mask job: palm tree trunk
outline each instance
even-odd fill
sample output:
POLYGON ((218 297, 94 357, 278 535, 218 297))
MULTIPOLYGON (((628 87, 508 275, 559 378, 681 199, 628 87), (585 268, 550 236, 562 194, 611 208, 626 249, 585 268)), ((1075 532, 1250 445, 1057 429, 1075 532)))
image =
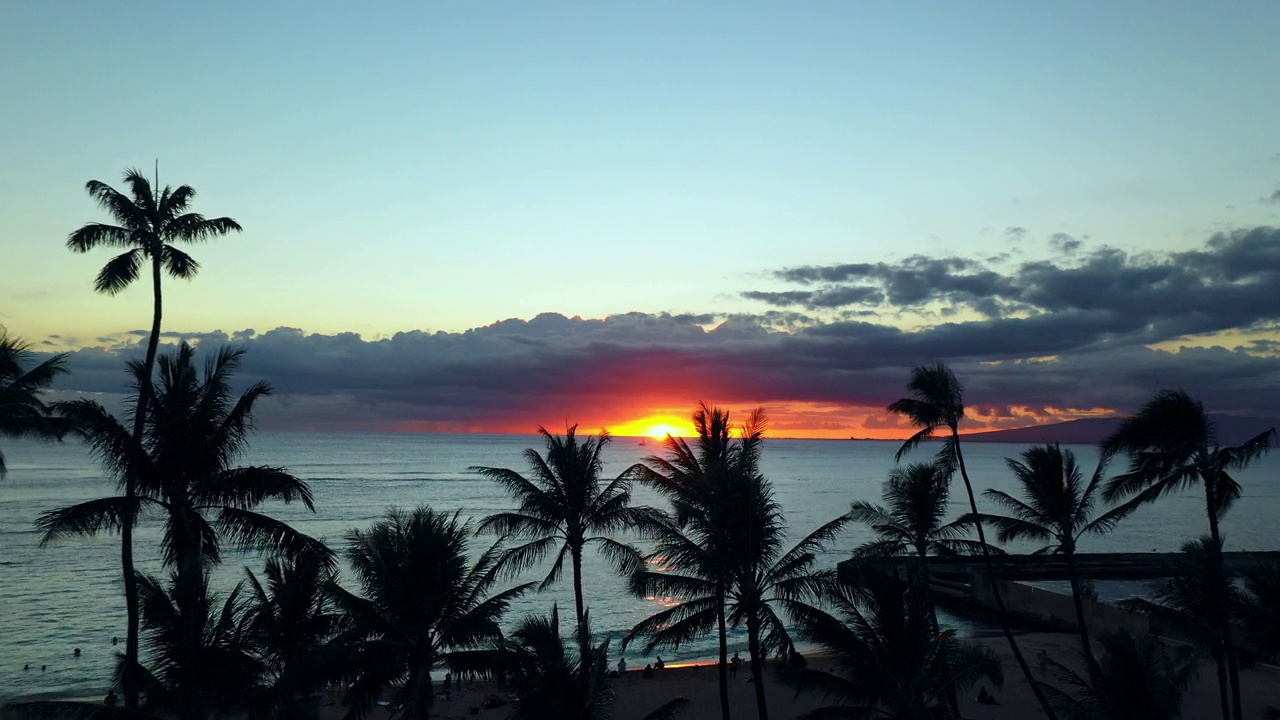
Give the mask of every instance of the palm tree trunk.
MULTIPOLYGON (((932 597, 931 582, 931 576, 928 566, 927 547, 917 547, 919 561, 919 568, 913 581, 919 585, 917 590, 920 594, 920 601, 927 611, 927 617, 930 632, 936 637, 941 630, 936 611, 936 606, 932 597)), ((958 694, 954 683, 949 683, 946 688, 947 702, 953 716, 957 718, 961 717, 958 699, 958 694)))
POLYGON ((951 426, 951 432, 957 461, 965 487, 979 541, 981 544, 988 585, 990 585, 992 596, 996 603, 1002 631, 1023 674, 1047 718, 1051 720, 1058 719, 1039 685, 1036 681, 1011 631, 1008 620, 1008 612, 996 582, 993 566, 982 523, 978 516, 976 498, 964 463, 957 427, 951 426))
POLYGON ((1074 549, 1068 549, 1066 555, 1068 570, 1078 627, 1081 638, 1082 648, 1091 673, 1097 668, 1096 661, 1091 649, 1091 643, 1085 618, 1080 581, 1076 566, 1074 549))
POLYGON ((764 661, 760 645, 760 629, 761 625, 757 609, 748 614, 747 619, 749 649, 751 656, 751 667, 759 720, 768 720, 768 712, 765 694, 764 669, 764 661))
POLYGON ((1231 705, 1229 699, 1229 695, 1227 674, 1225 658, 1221 651, 1212 653, 1215 661, 1221 708, 1223 720, 1230 720, 1231 716, 1231 705))
POLYGON ((139 395, 135 410, 129 461, 125 477, 125 506, 121 524, 121 557, 126 606, 127 622, 125 662, 121 678, 125 707, 131 710, 138 709, 139 693, 137 675, 139 648, 139 605, 137 581, 134 569, 132 541, 137 509, 137 480, 140 469, 146 418, 151 392, 153 370, 158 347, 162 316, 162 301, 160 251, 151 252, 153 288, 153 320, 144 363, 144 371, 139 383, 139 395))
POLYGON ((1229 594, 1221 543, 1219 524, 1216 510, 1217 504, 1213 490, 1214 476, 1202 477, 1205 487, 1206 501, 1211 539, 1210 555, 1216 582, 1222 595, 1218 602, 1214 603, 1216 616, 1214 620, 1221 634, 1223 645, 1223 653, 1227 669, 1231 691, 1232 709, 1231 716, 1233 720, 1242 720, 1242 714, 1238 662, 1232 638, 1230 613, 1227 605, 1229 594))
POLYGON ((717 587, 717 594, 719 601, 719 607, 717 615, 719 638, 719 656, 718 671, 719 691, 722 720, 730 720, 730 712, 728 688, 727 626, 724 599, 724 593, 722 587, 717 587))
POLYGON ((585 609, 582 582, 582 571, 581 567, 582 559, 582 548, 571 546, 570 548, 575 598, 575 604, 577 627, 582 629, 585 613, 585 609))

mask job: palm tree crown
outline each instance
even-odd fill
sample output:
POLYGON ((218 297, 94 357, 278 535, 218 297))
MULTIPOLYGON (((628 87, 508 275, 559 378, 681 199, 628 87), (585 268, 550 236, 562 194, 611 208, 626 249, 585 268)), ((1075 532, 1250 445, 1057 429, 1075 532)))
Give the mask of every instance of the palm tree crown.
MULTIPOLYGON (((58 376, 67 372, 65 353, 60 353, 32 367, 25 367, 32 354, 29 346, 0 329, 0 436, 58 438, 67 430, 65 423, 50 413, 50 409, 40 398, 41 391, 49 386, 58 376)), ((0 451, 0 479, 6 474, 4 455, 0 451)))
POLYGON ((1107 532, 1124 516, 1125 511, 1118 508, 1094 518, 1094 507, 1105 472, 1105 464, 1100 463, 1086 484, 1071 449, 1063 450, 1056 444, 1032 446, 1023 452, 1020 460, 1006 459, 1006 463, 1022 490, 1020 499, 1000 490, 987 489, 983 496, 1011 514, 1007 515, 982 514, 980 518, 998 528, 998 541, 1004 543, 1021 540, 1045 543, 1035 554, 1073 554, 1080 537, 1107 532))
POLYGON ((1160 639, 1154 636, 1146 636, 1139 639, 1122 632, 1111 632, 1100 637, 1101 658, 1083 675, 1055 660, 1047 659, 1043 665, 1046 672, 1071 690, 1042 683, 1053 705, 1064 720, 1176 720, 1181 717, 1182 699, 1196 672, 1195 664, 1184 658, 1172 657, 1164 651, 1160 639))
POLYGON ((389 685, 400 688, 392 700, 392 711, 400 718, 427 719, 432 698, 431 669, 451 656, 477 650, 501 635, 499 623, 512 601, 533 587, 527 583, 490 595, 505 570, 500 560, 503 550, 500 542, 486 550, 472 563, 467 555, 474 528, 456 514, 446 515, 423 505, 410 513, 394 509, 367 531, 355 530, 347 535, 347 555, 362 596, 334 587, 335 599, 355 624, 347 640, 356 677, 349 690, 348 703, 360 714, 366 713, 389 685))
POLYGON ((573 576, 577 622, 582 623, 585 611, 582 581, 582 552, 586 545, 596 545, 624 574, 634 570, 640 553, 632 547, 610 536, 625 529, 642 528, 657 517, 652 509, 631 507, 631 473, 624 473, 601 487, 602 452, 611 439, 607 432, 580 440, 576 437, 576 426, 571 426, 563 438, 538 427, 547 444, 545 457, 533 449, 526 449, 525 456, 532 472, 530 479, 511 469, 491 467, 474 467, 470 469, 499 483, 519 501, 519 507, 516 511, 493 514, 483 519, 478 529, 528 541, 509 550, 506 560, 515 569, 522 569, 543 560, 558 544, 559 551, 541 586, 544 590, 560 578, 566 556, 570 559, 573 576))
POLYGON ((855 556, 864 557, 973 555, 981 552, 981 547, 968 537, 972 521, 964 517, 944 523, 948 513, 950 476, 946 469, 935 463, 914 463, 904 467, 891 470, 882 492, 887 507, 865 501, 856 501, 851 506, 850 519, 868 525, 878 534, 876 539, 855 549, 855 556))
POLYGON ((177 241, 195 243, 243 229, 236 221, 228 217, 207 218, 188 209, 197 192, 189 186, 155 188, 139 170, 131 169, 125 172, 124 180, 129 189, 128 196, 100 181, 94 180, 86 184, 87 193, 119 224, 88 223, 69 235, 66 245, 74 252, 87 252, 98 247, 125 248, 125 252, 113 258, 100 272, 95 282, 95 290, 109 294, 117 294, 138 278, 143 261, 148 259, 161 266, 173 277, 183 279, 194 277, 200 267, 195 260, 172 244, 177 241))
POLYGON ((806 667, 787 674, 798 692, 818 692, 837 703, 799 716, 804 719, 847 718, 851 720, 931 720, 947 716, 946 696, 950 690, 960 690, 984 678, 999 687, 1003 681, 1002 667, 990 650, 958 640, 953 629, 936 630, 922 597, 891 576, 870 572, 855 583, 842 581, 829 584, 819 595, 823 607, 797 602, 787 604, 802 636, 822 649, 835 664, 832 673, 806 667))
POLYGON ((1198 485, 1205 489, 1212 525, 1240 494, 1240 486, 1231 475, 1232 471, 1242 469, 1266 454, 1276 430, 1270 429, 1237 446, 1224 447, 1219 445, 1214 425, 1201 403, 1180 390, 1163 390, 1158 392, 1136 413, 1100 444, 1105 458, 1127 453, 1130 460, 1129 471, 1113 478, 1106 485, 1104 496, 1109 501, 1126 499, 1134 505, 1150 502, 1166 494, 1198 485))
MULTIPOLYGON (((150 401, 138 484, 139 498, 146 506, 160 511, 165 521, 164 561, 186 573, 221 561, 221 537, 232 539, 242 547, 285 553, 294 556, 308 552, 328 559, 332 554, 324 545, 253 509, 270 500, 298 501, 314 512, 311 493, 306 483, 280 467, 231 465, 247 445, 255 402, 271 391, 265 383, 254 384, 237 399, 229 386, 244 352, 225 347, 210 357, 202 374, 196 368, 193 349, 184 343, 173 355, 161 358, 159 385, 150 401)), ((58 406, 65 416, 73 420, 106 470, 123 482, 130 460, 131 436, 123 424, 95 402, 82 400, 58 406)), ((119 529, 127 498, 111 496, 47 512, 37 521, 45 543, 70 535, 87 535, 119 529)), ((137 362, 130 364, 139 389, 144 368, 137 362)))

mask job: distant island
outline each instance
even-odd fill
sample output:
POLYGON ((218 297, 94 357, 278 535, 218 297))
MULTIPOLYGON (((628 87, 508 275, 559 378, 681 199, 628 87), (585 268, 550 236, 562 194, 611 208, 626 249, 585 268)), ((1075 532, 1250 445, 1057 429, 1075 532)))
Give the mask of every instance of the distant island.
MULTIPOLYGON (((1124 418, 1120 417, 1092 418, 1012 429, 966 434, 962 435, 964 442, 981 442, 1031 444, 1056 442, 1064 444, 1096 444, 1116 430, 1124 418)), ((1276 418, 1215 414, 1210 416, 1215 425, 1219 443, 1226 445, 1237 445, 1271 428, 1280 427, 1280 422, 1276 418)))

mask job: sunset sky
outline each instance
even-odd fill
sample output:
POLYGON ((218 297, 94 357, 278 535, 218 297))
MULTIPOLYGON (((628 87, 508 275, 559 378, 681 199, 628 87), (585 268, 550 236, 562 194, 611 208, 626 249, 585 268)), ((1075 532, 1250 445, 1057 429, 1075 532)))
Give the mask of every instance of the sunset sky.
POLYGON ((108 221, 82 189, 91 178, 119 186, 123 169, 135 166, 197 189, 196 211, 237 218, 245 232, 189 249, 204 266, 195 281, 166 283, 165 341, 234 342, 248 350, 243 379, 267 378, 278 392, 261 414, 264 427, 524 432, 575 423, 628 435, 681 427, 696 401, 768 409, 776 436, 899 437, 903 431, 882 407, 902 394, 911 366, 945 360, 966 384, 974 431, 1130 411, 1158 387, 1183 387, 1216 411, 1280 416, 1280 43, 1280 3, 817 2, 811 3, 0 3, 0 324, 43 351, 71 350, 73 374, 58 389, 120 397, 124 357, 139 356, 151 315, 145 282, 114 298, 93 294, 91 282, 111 251, 75 255, 63 247, 67 234, 88 221, 108 221))

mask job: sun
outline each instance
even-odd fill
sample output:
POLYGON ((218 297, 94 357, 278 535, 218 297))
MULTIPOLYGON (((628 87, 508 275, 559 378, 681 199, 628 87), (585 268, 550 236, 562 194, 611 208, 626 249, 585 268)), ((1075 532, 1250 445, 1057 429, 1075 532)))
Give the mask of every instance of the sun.
POLYGON ((657 439, 663 439, 668 435, 679 437, 691 437, 696 434, 691 422, 687 419, 674 415, 661 414, 645 417, 610 427, 610 431, 613 435, 625 437, 641 437, 657 439))
POLYGON ((678 437, 687 436, 691 434, 688 430, 673 425, 662 423, 651 425, 643 429, 641 434, 648 437, 656 439, 664 439, 669 435, 678 437))

